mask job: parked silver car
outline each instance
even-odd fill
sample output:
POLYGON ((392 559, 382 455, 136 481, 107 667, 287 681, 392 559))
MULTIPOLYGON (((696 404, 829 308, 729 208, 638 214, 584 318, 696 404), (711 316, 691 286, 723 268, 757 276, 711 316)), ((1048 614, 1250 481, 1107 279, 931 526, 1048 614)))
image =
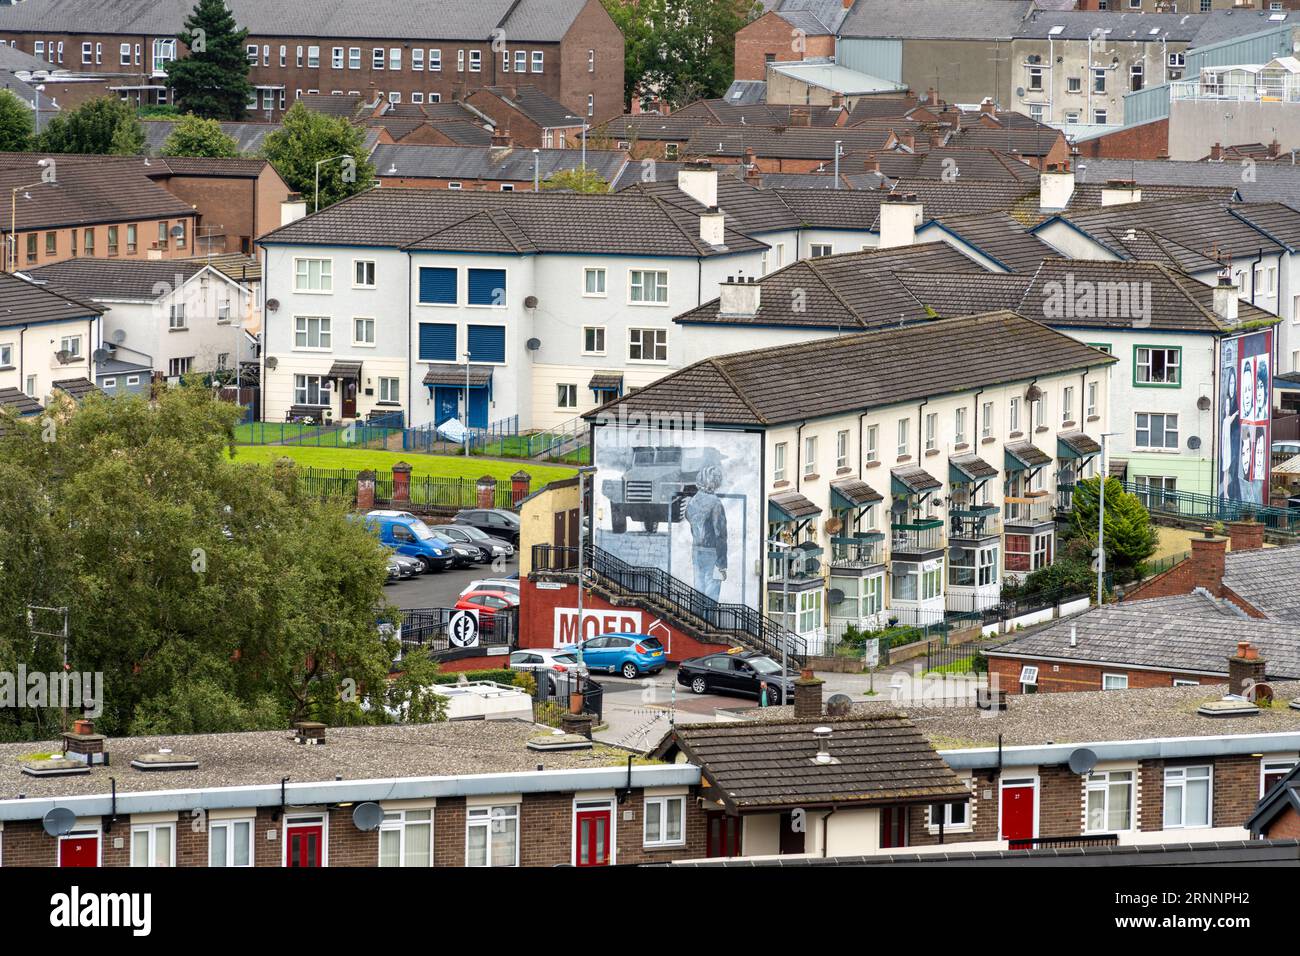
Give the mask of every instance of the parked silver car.
POLYGON ((556 649, 536 648, 513 651, 510 656, 510 669, 532 672, 539 683, 545 678, 549 683, 549 689, 552 696, 556 691, 556 682, 553 675, 560 674, 587 677, 589 673, 585 664, 579 664, 576 656, 572 649, 564 648, 556 649))

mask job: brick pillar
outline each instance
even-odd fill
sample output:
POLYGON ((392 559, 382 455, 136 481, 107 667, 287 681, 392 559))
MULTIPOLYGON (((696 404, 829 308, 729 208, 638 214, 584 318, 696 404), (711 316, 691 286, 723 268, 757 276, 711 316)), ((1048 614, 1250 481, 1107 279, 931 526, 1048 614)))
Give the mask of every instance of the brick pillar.
POLYGON ((823 716, 822 699, 822 690, 823 680, 815 677, 811 669, 804 669, 799 677, 794 681, 795 691, 794 700, 795 718, 811 718, 823 716))
POLYGON ((357 475, 356 501, 356 508, 364 513, 374 509, 375 503, 376 473, 372 470, 364 470, 357 475))
POLYGON ((1218 598, 1223 594, 1222 582, 1225 564, 1226 538, 1214 536, 1207 527, 1205 537, 1191 539, 1190 575, 1192 588, 1202 587, 1218 598))
POLYGON ((1259 655, 1258 650, 1249 643, 1244 641, 1238 643, 1236 654, 1228 658, 1229 676, 1229 693, 1246 696, 1248 691, 1256 685, 1264 682, 1266 677, 1266 663, 1259 655))
POLYGON ((1263 523, 1254 521, 1235 521, 1228 524, 1232 552, 1261 549, 1263 545, 1265 528, 1263 523))
POLYGON ((522 500, 530 494, 531 475, 522 469, 511 476, 512 501, 515 507, 518 507, 522 500))
POLYGON ((495 500, 497 480, 493 476, 485 475, 476 481, 476 507, 480 509, 490 509, 495 507, 495 500))
POLYGON ((395 506, 399 505, 410 505, 410 483, 412 467, 408 462, 398 462, 392 468, 393 482, 393 490, 391 503, 395 506))
POLYGON ((561 729, 568 733, 583 736, 588 739, 592 739, 592 732, 593 718, 591 714, 567 712, 561 715, 561 729))

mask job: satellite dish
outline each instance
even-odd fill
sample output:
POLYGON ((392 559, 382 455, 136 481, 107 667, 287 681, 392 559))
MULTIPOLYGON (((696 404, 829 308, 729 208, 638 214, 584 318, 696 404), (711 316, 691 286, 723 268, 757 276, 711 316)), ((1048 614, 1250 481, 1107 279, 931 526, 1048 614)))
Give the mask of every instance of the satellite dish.
POLYGON ((76 815, 74 811, 63 807, 54 807, 43 816, 43 827, 48 836, 57 837, 69 833, 76 824, 76 815))
POLYGON ((1196 450, 1200 448, 1202 443, 1201 439, 1197 436, 1193 435, 1187 439, 1187 447, 1191 450, 1196 450))
POLYGON ((1025 396, 1028 401, 1036 401, 1042 398, 1043 392, 1037 385, 1031 385, 1026 392, 1025 396))
POLYGON ((278 366, 278 359, 273 356, 266 358, 266 367, 270 370, 275 370, 278 366))
POLYGON ((1025 94, 1025 89, 1022 87, 1018 87, 1016 91, 1016 97, 1023 97, 1025 94))
POLYGON ((537 295, 527 295, 523 301, 524 307, 530 309, 535 309, 537 306, 539 301, 537 295))
POLYGON ((383 809, 378 803, 370 802, 359 803, 354 809, 352 816, 353 822, 357 829, 364 832, 376 830, 383 821, 384 813, 383 809))
POLYGON ((113 331, 110 336, 111 340, 116 344, 121 344, 126 340, 127 334, 125 329, 118 328, 113 331))
POLYGON ((845 595, 843 589, 832 588, 827 591, 827 597, 828 603, 832 606, 836 606, 844 602, 845 595))
POLYGON ((1069 769, 1074 773, 1080 775, 1088 773, 1096 766, 1098 758, 1094 751, 1087 748, 1079 748, 1071 753, 1068 760, 1069 769))
POLYGON ((847 716, 851 710, 852 700, 847 694, 838 693, 831 696, 827 701, 826 707, 828 716, 847 716))
POLYGON ((537 338, 529 338, 526 343, 527 350, 532 351, 538 350, 541 346, 541 340, 537 338))
POLYGON ((103 364, 112 356, 108 349, 100 347, 94 350, 92 354, 93 359, 96 364, 103 364))
POLYGON ((1210 409, 1211 405, 1211 399, 1207 396, 1201 396, 1197 401, 1197 406, 1199 410, 1206 411, 1210 409))
POLYGON ((68 350, 59 350, 56 354, 56 358, 60 364, 68 364, 72 357, 72 353, 68 350))
POLYGON ((277 312, 280 304, 278 299, 272 298, 267 300, 266 305, 267 312, 277 312))

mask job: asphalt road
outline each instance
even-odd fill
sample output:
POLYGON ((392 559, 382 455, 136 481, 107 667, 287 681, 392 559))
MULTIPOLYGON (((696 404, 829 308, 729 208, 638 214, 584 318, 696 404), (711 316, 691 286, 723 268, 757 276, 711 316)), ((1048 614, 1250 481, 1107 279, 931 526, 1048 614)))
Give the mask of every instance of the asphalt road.
POLYGON ((453 607, 459 599, 460 593, 474 580, 495 577, 511 577, 518 572, 517 560, 513 558, 507 562, 503 571, 494 569, 494 564, 477 565, 464 569, 428 573, 403 581, 398 581, 385 586, 385 594, 393 604, 402 609, 442 607, 453 607))

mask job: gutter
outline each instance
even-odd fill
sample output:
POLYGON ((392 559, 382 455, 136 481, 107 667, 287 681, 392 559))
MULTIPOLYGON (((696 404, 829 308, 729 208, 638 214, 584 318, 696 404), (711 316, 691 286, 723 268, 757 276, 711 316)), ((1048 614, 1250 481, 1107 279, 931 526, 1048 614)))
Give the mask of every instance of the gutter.
MULTIPOLYGON (((0 802, 0 821, 39 819, 53 807, 67 807, 81 816, 118 816, 153 812, 280 807, 283 803, 295 806, 524 793, 564 793, 591 790, 618 790, 624 786, 640 787, 697 786, 701 780, 700 768, 690 764, 631 767, 615 766, 575 770, 533 771, 453 776, 274 784, 201 789, 154 790, 145 792, 7 799, 0 802)), ((538 752, 539 761, 547 756, 538 752)))
MULTIPOLYGON (((943 750, 937 752, 953 770, 999 769, 1004 764, 1011 767, 1065 765, 1074 751, 1085 747, 1096 753, 1099 762, 1126 760, 1181 759, 1248 755, 1261 752, 1278 752, 1300 750, 1300 731, 1271 734, 1243 734, 1239 735, 1163 738, 1136 740, 943 750)), ((1230 718, 1206 718, 1207 721, 1218 720, 1228 723, 1237 720, 1248 721, 1250 717, 1230 718)))

